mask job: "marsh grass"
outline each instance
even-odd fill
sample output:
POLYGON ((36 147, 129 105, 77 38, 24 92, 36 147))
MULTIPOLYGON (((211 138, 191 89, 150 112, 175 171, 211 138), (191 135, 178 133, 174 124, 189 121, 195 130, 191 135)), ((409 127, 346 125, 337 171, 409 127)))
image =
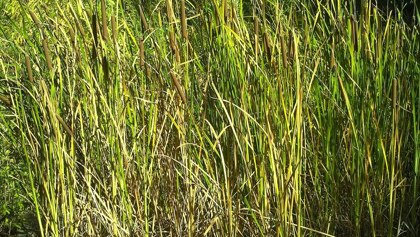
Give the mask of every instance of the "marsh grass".
POLYGON ((36 214, 41 236, 353 236, 416 236, 419 232, 420 129, 418 111, 420 107, 419 66, 420 44, 419 25, 407 26, 397 9, 386 15, 371 0, 363 4, 360 13, 356 13, 356 2, 307 0, 295 1, 137 1, 51 1, 43 5, 37 0, 25 1, 11 1, 1 12, 0 61, 0 96, 1 140, 26 161, 27 182, 22 182, 30 192, 24 194, 36 214), (108 20, 111 24, 112 37, 108 32, 108 20))

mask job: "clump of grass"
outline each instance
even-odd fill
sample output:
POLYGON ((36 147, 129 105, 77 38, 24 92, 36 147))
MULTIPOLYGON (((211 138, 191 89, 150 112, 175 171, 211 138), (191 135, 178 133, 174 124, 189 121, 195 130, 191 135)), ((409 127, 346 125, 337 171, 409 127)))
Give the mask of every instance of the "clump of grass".
POLYGON ((356 1, 202 1, 141 1, 134 3, 101 0, 101 4, 76 1, 50 3, 39 9, 36 1, 12 1, 0 17, 6 24, 0 26, 0 91, 1 145, 10 142, 10 148, 27 166, 21 170, 29 178, 24 184, 42 236, 202 236, 396 236, 404 234, 415 237, 419 231, 420 123, 418 112, 420 106, 419 67, 419 25, 407 26, 400 15, 385 14, 371 1, 366 1, 357 12, 356 1), (108 30, 109 17, 111 22, 112 42, 108 30))

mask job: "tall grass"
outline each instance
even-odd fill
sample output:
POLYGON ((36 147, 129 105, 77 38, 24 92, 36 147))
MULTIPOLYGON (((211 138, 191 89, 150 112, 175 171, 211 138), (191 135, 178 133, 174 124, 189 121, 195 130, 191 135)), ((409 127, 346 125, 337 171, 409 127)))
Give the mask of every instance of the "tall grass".
POLYGON ((26 161, 26 171, 29 176, 27 196, 37 217, 40 236, 372 236, 418 236, 420 229, 420 152, 420 132, 418 110, 420 106, 419 67, 420 43, 418 23, 408 26, 396 9, 387 14, 369 0, 356 13, 356 2, 307 0, 269 1, 172 1, 88 1, 72 0, 68 2, 31 0, 25 2, 12 0, 1 13, 0 60, 0 112, 2 133, 14 135, 2 136, 26 161))

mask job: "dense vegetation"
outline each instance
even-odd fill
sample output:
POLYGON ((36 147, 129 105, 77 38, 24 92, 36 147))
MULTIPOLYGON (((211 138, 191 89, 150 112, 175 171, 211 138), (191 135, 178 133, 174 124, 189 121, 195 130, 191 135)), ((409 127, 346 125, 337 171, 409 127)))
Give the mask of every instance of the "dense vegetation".
MULTIPOLYGON (((205 1, 171 0, 135 1, 113 0, 64 1, 44 0, 0 0, 0 232, 4 234, 30 233, 43 236, 361 236, 418 236, 420 232, 420 57, 419 11, 406 12, 402 1, 386 7, 373 1, 287 0, 215 0, 205 1)), ((415 8, 417 3, 405 1, 415 8)))

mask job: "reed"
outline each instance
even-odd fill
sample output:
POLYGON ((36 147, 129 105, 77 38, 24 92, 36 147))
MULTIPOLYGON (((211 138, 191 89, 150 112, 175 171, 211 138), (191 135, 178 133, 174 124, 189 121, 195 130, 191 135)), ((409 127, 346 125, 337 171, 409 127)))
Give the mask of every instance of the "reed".
POLYGON ((63 127, 64 129, 68 134, 69 135, 72 137, 73 137, 73 133, 66 123, 64 121, 59 115, 56 115, 56 117, 59 122, 63 127))
POLYGON ((42 44, 43 48, 46 61, 48 69, 49 70, 51 71, 53 69, 51 59, 50 52, 48 46, 47 40, 49 39, 45 38, 42 40, 42 44))
POLYGON ((102 35, 105 41, 109 40, 108 39, 108 31, 106 15, 106 9, 105 0, 101 0, 101 9, 102 15, 101 13, 102 17, 102 27, 103 31, 102 35))
POLYGON ((40 22, 37 17, 33 11, 29 10, 30 15, 33 21, 36 25, 38 29, 39 29, 42 34, 43 37, 45 37, 45 33, 42 27, 40 22))
POLYGON ((187 23, 185 9, 185 0, 181 0, 180 13, 181 11, 181 20, 182 32, 182 36, 184 39, 188 39, 187 28, 187 23))
POLYGON ((285 39, 284 41, 284 36, 285 32, 284 34, 282 23, 281 22, 279 23, 280 29, 280 40, 282 56, 283 63, 283 67, 287 68, 288 66, 286 48, 285 39))
POLYGON ((34 81, 33 77, 31 64, 30 59, 28 55, 25 55, 25 61, 28 74, 28 80, 29 78, 30 82, 33 82, 34 81))
POLYGON ((258 17, 254 11, 253 15, 254 25, 254 51, 256 56, 258 56, 259 52, 259 21, 258 17))
POLYGON ((74 47, 75 43, 75 38, 74 31, 70 26, 69 30, 71 42, 72 46, 74 47))
POLYGON ((96 14, 93 14, 92 19, 92 23, 91 27, 93 36, 93 42, 94 42, 92 46, 92 58, 94 61, 97 57, 97 48, 99 44, 98 39, 98 33, 97 22, 97 18, 96 14))
POLYGON ((182 100, 185 104, 188 104, 187 101, 186 97, 178 80, 174 72, 171 72, 170 75, 172 81, 175 86, 176 87, 179 94, 182 100))
POLYGON ((4 96, 0 95, 0 100, 2 100, 5 104, 10 105, 12 104, 9 98, 8 98, 4 96))
POLYGON ((117 34, 117 26, 116 19, 114 15, 112 15, 111 18, 112 33, 113 37, 113 42, 116 47, 118 35, 117 34))
POLYGON ((76 25, 79 31, 83 38, 85 36, 85 32, 83 27, 79 21, 78 19, 78 15, 75 14, 77 13, 75 13, 73 8, 70 4, 70 11, 74 19, 76 25))
POLYGON ((144 42, 143 37, 140 37, 139 42, 139 47, 140 61, 140 65, 141 69, 144 69, 145 67, 145 59, 144 46, 144 42))
POLYGON ((148 30, 148 25, 146 19, 146 18, 142 9, 141 5, 138 6, 138 7, 140 14, 142 24, 143 28, 143 32, 148 30))

